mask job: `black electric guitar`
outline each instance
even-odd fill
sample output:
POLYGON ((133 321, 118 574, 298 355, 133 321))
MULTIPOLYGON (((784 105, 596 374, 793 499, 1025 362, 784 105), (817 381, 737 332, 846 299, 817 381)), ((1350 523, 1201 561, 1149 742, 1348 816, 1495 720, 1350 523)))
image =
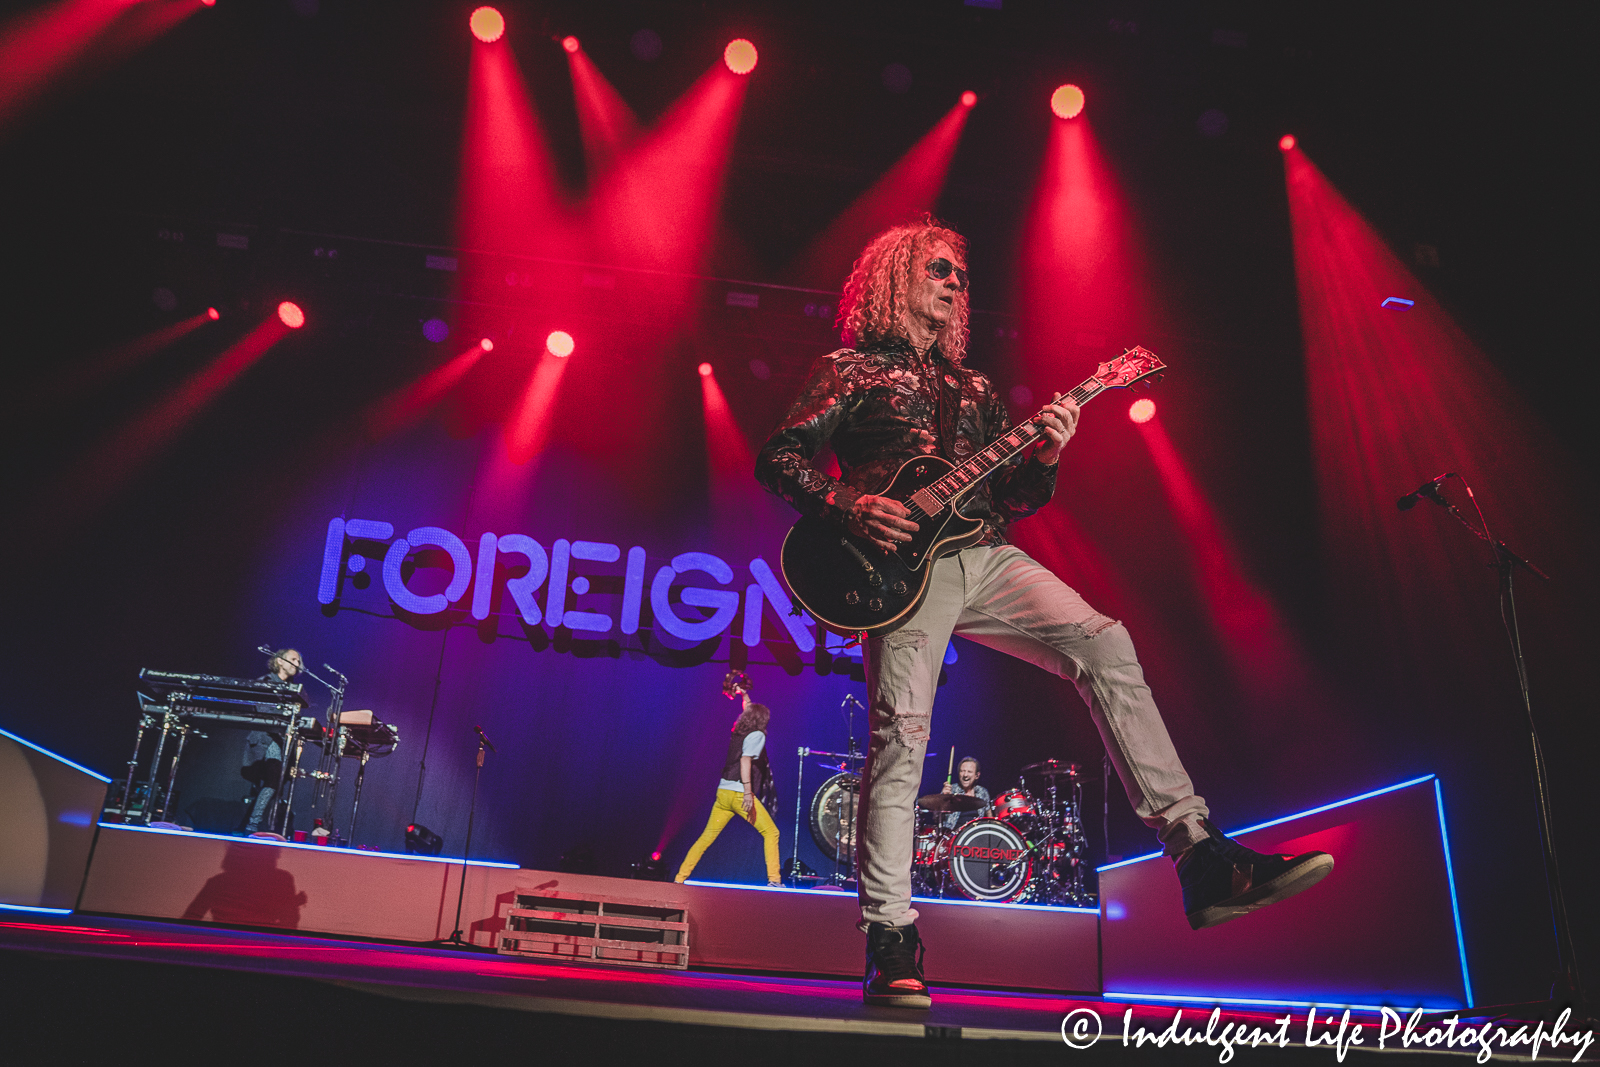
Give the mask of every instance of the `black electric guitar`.
MULTIPOLYGON (((781 569, 796 600, 826 628, 838 633, 876 636, 892 632, 911 618, 926 597, 932 561, 975 544, 982 536, 984 522, 961 515, 956 506, 974 486, 1043 436, 1038 424, 1041 411, 957 467, 937 455, 922 455, 904 462, 882 494, 903 503, 920 529, 908 541, 887 552, 866 538, 852 535, 836 522, 814 517, 801 518, 786 536, 781 553, 781 569)), ((1158 356, 1140 346, 1098 366, 1096 373, 1067 394, 1081 406, 1107 389, 1129 386, 1166 369, 1158 356)))

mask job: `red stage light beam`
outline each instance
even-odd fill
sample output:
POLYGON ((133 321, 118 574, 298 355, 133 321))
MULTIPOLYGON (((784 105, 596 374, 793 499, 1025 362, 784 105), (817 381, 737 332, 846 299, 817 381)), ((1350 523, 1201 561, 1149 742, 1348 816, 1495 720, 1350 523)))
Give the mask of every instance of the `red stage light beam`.
POLYGON ((1278 143, 1281 151, 1288 152, 1295 148, 1297 143, 1296 138, 1291 134, 1286 134, 1280 138, 1278 143))
POLYGON ((485 338, 376 405, 367 419, 369 436, 376 439, 386 436, 415 422, 448 393, 493 347, 492 341, 485 338))
POLYGON ((574 36, 567 36, 561 41, 563 49, 570 54, 579 52, 581 47, 578 39, 574 36))
MULTIPOLYGON (((459 187, 458 242, 469 248, 518 254, 563 256, 573 251, 564 201, 542 126, 530 101, 510 47, 472 48, 466 122, 459 187)), ((463 277, 465 288, 494 287, 499 277, 463 277)))
POLYGON ((481 42, 487 44, 496 42, 503 36, 505 29, 504 16, 496 9, 489 6, 483 6, 474 10, 469 17, 469 28, 474 37, 481 42))
MULTIPOLYGON (((1388 683, 1417 700, 1436 701, 1444 694, 1467 697, 1506 685, 1510 665, 1497 659, 1505 646, 1482 551, 1443 509, 1396 510, 1396 498, 1441 471, 1461 471, 1483 503, 1495 536, 1510 545, 1540 545, 1539 565, 1550 574, 1592 575, 1592 540, 1579 503, 1593 499, 1593 473, 1554 438, 1520 393, 1391 250, 1389 244, 1333 186, 1301 148, 1284 154, 1306 368, 1306 387, 1323 533, 1338 625, 1387 676, 1388 683), (1416 300, 1403 315, 1381 305, 1394 292, 1416 300)), ((1575 627, 1546 631, 1548 662, 1581 662, 1590 653, 1575 627)), ((1551 386, 1535 359, 1524 367, 1521 378, 1535 388, 1551 386)), ((1470 513, 1463 493, 1446 492, 1470 513)))
POLYGON ((1253 706, 1264 713, 1294 705, 1303 716, 1319 703, 1311 665, 1286 621, 1269 596, 1245 572, 1236 549, 1160 422, 1153 420, 1154 404, 1142 399, 1137 404, 1151 403, 1150 417, 1134 420, 1159 474, 1169 502, 1190 547, 1201 593, 1222 647, 1229 658, 1234 685, 1250 699, 1253 706))
MULTIPOLYGON (((1086 119, 1051 123, 1045 157, 1025 226, 1021 247, 1019 308, 1023 321, 1023 380, 1067 380, 1083 357, 1070 357, 1076 347, 1104 348, 1110 337, 1135 335, 1159 328, 1147 290, 1144 258, 1129 207, 1086 119)), ((1105 358, 1098 350, 1092 358, 1105 358)))
POLYGON ((1129 418, 1136 424, 1148 423, 1156 415, 1156 406, 1153 401, 1147 398, 1142 398, 1133 402, 1129 409, 1129 418))
POLYGON ((291 330, 273 314, 160 402, 104 438, 61 482, 58 491, 45 505, 43 521, 55 525, 95 509, 122 486, 135 471, 171 444, 191 420, 291 330))
POLYGON ((69 82, 89 78, 118 63, 199 9, 190 2, 130 3, 126 0, 60 0, 11 19, 0 28, 0 132, 35 106, 47 95, 69 82))
POLYGON ((543 353, 530 374, 528 383, 506 428, 506 453, 513 464, 524 465, 543 451, 550 433, 554 403, 562 378, 569 363, 567 359, 548 351, 543 353))
POLYGON ((977 93, 970 91, 964 91, 960 99, 961 104, 965 107, 971 108, 976 105, 978 98, 977 93))
POLYGON ((552 355, 564 359, 572 355, 575 350, 575 339, 565 331, 557 330, 550 333, 546 340, 546 350, 552 355))
POLYGON ((856 256, 869 239, 890 226, 904 222, 934 208, 942 190, 952 160, 972 108, 964 101, 948 112, 880 178, 808 245, 785 275, 798 284, 835 291, 840 288, 856 256))
POLYGON ((686 296, 695 283, 687 276, 704 273, 711 249, 719 203, 748 81, 715 63, 624 156, 595 190, 589 215, 598 258, 616 265, 661 272, 649 295, 657 300, 663 324, 658 335, 667 337, 685 313, 686 296))
POLYGON ((591 188, 612 168, 638 134, 638 124, 634 113, 585 53, 576 49, 569 49, 567 59, 575 97, 591 188))
POLYGON ((291 301, 283 301, 277 307, 276 314, 283 325, 291 329, 299 329, 305 325, 306 319, 303 309, 297 304, 291 301))
POLYGON ((202 325, 218 318, 213 308, 207 311, 165 326, 104 352, 97 357, 46 382, 30 394, 24 405, 24 409, 36 409, 62 398, 78 394, 114 378, 167 348, 202 325))

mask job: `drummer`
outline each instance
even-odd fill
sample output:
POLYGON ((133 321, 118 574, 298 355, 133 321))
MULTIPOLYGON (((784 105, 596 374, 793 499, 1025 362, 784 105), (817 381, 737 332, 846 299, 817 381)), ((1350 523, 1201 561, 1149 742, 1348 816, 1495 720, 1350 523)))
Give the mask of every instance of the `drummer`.
POLYGON ((942 824, 945 829, 955 829, 963 823, 979 817, 989 817, 992 813, 991 796, 988 790, 980 784, 981 766, 977 757, 962 757, 957 770, 957 787, 953 788, 948 780, 941 791, 946 795, 958 790, 965 795, 975 797, 982 801, 982 808, 970 811, 951 811, 944 816, 942 824))

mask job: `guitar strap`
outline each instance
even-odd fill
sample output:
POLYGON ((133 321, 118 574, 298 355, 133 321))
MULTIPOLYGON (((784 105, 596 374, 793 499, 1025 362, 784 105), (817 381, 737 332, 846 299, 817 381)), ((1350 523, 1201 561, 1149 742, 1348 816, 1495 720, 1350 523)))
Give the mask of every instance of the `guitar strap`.
POLYGON ((938 395, 937 412, 939 431, 938 446, 943 457, 953 463, 958 462, 954 452, 960 409, 961 394, 959 370, 942 358, 929 351, 930 370, 935 379, 935 387, 938 395))

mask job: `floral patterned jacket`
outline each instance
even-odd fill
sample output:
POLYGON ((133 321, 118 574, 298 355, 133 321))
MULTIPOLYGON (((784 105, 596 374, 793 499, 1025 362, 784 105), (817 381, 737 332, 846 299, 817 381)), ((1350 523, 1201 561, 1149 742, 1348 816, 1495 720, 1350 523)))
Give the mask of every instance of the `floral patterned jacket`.
MULTIPOLYGON (((939 454, 954 463, 961 463, 1012 428, 1006 408, 986 375, 948 362, 936 345, 924 359, 906 341, 890 341, 862 350, 844 349, 817 359, 782 423, 768 438, 757 459, 755 475, 761 484, 803 513, 841 521, 858 496, 883 491, 904 461, 921 454, 939 454), (947 398, 961 397, 952 435, 940 433, 941 379, 947 398), (843 480, 830 477, 810 462, 825 444, 832 446, 843 480)), ((1057 469, 1030 457, 1004 465, 963 499, 959 507, 964 516, 985 520, 984 544, 1005 544, 1005 530, 1011 521, 1032 514, 1053 497, 1057 469)), ((954 414, 947 400, 946 420, 954 414)))

